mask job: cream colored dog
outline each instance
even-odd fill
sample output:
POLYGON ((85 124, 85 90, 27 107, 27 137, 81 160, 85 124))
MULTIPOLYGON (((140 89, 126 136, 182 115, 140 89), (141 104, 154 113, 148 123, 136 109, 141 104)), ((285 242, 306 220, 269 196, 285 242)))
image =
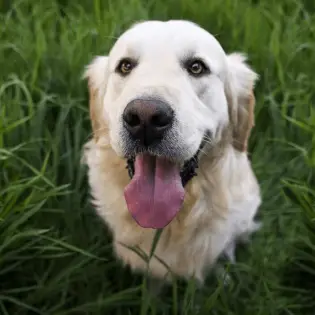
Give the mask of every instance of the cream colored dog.
POLYGON ((90 114, 94 137, 85 146, 85 160, 88 167, 88 175, 95 206, 99 214, 107 224, 113 235, 115 254, 135 271, 148 271, 153 277, 170 279, 170 273, 186 278, 194 277, 202 283, 209 270, 224 252, 233 260, 235 244, 258 229, 259 225, 253 219, 261 202, 260 189, 247 156, 247 143, 254 119, 254 99, 253 89, 257 76, 245 62, 244 55, 237 53, 227 55, 214 37, 202 28, 188 21, 173 20, 168 22, 150 21, 139 23, 130 28, 119 38, 107 56, 96 57, 87 67, 85 76, 88 80, 90 96, 90 114), (140 254, 130 248, 136 248, 149 256, 156 229, 163 229, 153 257, 148 265, 140 254))

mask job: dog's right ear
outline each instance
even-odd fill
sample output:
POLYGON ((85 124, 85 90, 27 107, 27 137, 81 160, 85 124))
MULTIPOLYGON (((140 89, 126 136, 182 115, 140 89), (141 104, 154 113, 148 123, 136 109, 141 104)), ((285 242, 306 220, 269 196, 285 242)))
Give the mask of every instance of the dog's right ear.
POLYGON ((89 106, 90 116, 92 127, 93 135, 96 142, 100 137, 101 132, 106 128, 106 118, 104 117, 103 102, 104 97, 106 89, 107 81, 107 75, 108 57, 103 56, 99 56, 94 58, 90 64, 86 68, 84 73, 83 78, 88 80, 89 96, 89 106))

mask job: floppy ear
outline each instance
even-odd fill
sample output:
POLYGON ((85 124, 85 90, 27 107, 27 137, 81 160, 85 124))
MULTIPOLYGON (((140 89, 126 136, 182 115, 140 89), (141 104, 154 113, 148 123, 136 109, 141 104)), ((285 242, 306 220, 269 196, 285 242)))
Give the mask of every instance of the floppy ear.
POLYGON ((227 56, 228 72, 229 72, 226 84, 226 93, 229 106, 230 121, 232 125, 233 139, 233 144, 234 148, 242 152, 247 151, 247 145, 251 130, 254 125, 254 108, 255 104, 254 87, 258 76, 246 63, 246 58, 243 54, 237 53, 233 53, 227 56))
POLYGON ((101 133, 106 125, 104 114, 102 101, 106 90, 107 77, 107 73, 108 57, 99 56, 94 58, 90 64, 86 68, 83 77, 88 80, 89 96, 89 102, 90 116, 94 138, 97 141, 99 138, 101 133))

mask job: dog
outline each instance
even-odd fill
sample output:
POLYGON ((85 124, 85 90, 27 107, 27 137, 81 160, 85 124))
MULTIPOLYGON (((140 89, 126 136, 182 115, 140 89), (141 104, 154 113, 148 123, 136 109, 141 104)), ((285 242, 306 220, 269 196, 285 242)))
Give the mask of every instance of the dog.
POLYGON ((88 171, 88 179, 94 206, 113 236, 113 251, 118 260, 135 272, 146 273, 152 277, 167 282, 175 275, 184 279, 195 279, 202 284, 221 256, 226 255, 234 263, 236 245, 259 229, 261 223, 254 219, 261 203, 261 192, 247 153, 248 140, 254 124, 254 110, 255 102, 254 89, 258 76, 247 63, 246 55, 237 52, 226 54, 217 39, 202 27, 190 21, 181 20, 151 21, 135 23, 119 37, 111 49, 108 56, 95 56, 85 68, 84 77, 88 81, 90 117, 94 137, 84 145, 84 158, 88 171), (160 235, 152 256, 152 244, 158 231, 160 235))

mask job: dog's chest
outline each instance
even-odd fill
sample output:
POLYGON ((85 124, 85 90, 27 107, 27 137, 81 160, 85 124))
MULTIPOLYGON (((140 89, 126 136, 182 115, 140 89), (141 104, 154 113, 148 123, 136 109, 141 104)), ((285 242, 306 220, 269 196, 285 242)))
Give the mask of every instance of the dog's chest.
MULTIPOLYGON (((155 250, 155 254, 157 258, 153 257, 150 262, 150 272, 157 277, 163 277, 167 274, 168 268, 175 274, 188 278, 192 276, 202 281, 207 271, 213 264, 228 243, 229 237, 224 228, 212 220, 203 216, 191 224, 182 225, 177 222, 172 222, 170 226, 163 230, 155 250)), ((115 243, 114 245, 117 256, 126 264, 130 265, 131 269, 144 271, 147 267, 145 260, 139 254, 130 247, 138 248, 142 252, 148 257, 151 251, 155 231, 142 229, 134 226, 126 233, 116 231, 115 243), (124 242, 126 246, 122 245, 124 242)))

